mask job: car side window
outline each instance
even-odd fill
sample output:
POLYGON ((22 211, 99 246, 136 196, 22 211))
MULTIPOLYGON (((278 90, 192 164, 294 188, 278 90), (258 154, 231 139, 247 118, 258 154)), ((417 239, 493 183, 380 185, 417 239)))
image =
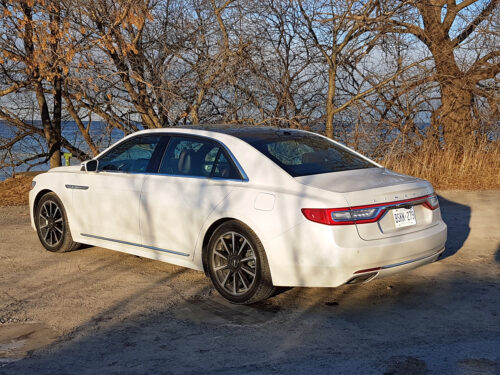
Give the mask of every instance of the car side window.
POLYGON ((222 178, 235 179, 239 179, 240 177, 238 173, 228 159, 224 152, 220 151, 212 176, 213 177, 222 178))
POLYGON ((169 143, 161 164, 159 172, 162 174, 185 175, 201 177, 210 177, 219 149, 219 146, 213 141, 203 139, 186 137, 173 137, 169 143))
POLYGON ((161 164, 159 172, 163 174, 182 175, 200 177, 216 177, 239 178, 231 163, 226 158, 219 144, 208 139, 185 137, 173 137, 169 143, 161 164))
POLYGON ((161 135, 146 135, 135 137, 125 142, 120 143, 99 159, 99 171, 113 171, 133 173, 137 173, 146 172, 154 152, 161 139, 161 135))

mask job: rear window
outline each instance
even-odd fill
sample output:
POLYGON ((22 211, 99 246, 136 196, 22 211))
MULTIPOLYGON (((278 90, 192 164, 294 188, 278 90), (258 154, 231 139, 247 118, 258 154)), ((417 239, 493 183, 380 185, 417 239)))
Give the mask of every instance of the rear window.
POLYGON ((264 135, 243 137, 241 138, 257 149, 272 160, 293 177, 367 168, 373 168, 377 166, 353 153, 320 136, 308 133, 304 133, 281 131, 274 133, 264 135))

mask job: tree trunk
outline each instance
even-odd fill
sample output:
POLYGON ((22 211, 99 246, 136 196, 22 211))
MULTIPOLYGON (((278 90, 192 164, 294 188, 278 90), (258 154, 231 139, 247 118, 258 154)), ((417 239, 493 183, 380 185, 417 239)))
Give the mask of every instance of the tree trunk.
POLYGON ((329 67, 328 74, 328 87, 326 107, 326 114, 325 133, 328 138, 333 139, 334 137, 334 122, 335 108, 334 103, 336 83, 336 71, 334 67, 329 67))
POLYGON ((51 141, 54 145, 54 152, 51 156, 50 163, 51 168, 61 166, 61 132, 62 110, 62 72, 60 68, 58 70, 58 75, 54 79, 53 83, 55 92, 53 100, 53 114, 51 123, 52 125, 52 134, 55 136, 55 140, 51 141))
POLYGON ((35 85, 36 96, 40 111, 41 120, 42 122, 44 135, 48 146, 50 158, 50 168, 61 166, 61 159, 60 144, 61 146, 60 132, 58 134, 53 127, 50 117, 48 106, 43 91, 42 83, 38 81, 35 85))
POLYGON ((472 114, 473 95, 468 88, 462 88, 460 82, 450 84, 446 83, 441 85, 441 106, 439 109, 439 116, 442 126, 444 141, 447 148, 457 148, 474 137, 474 122, 472 114))
POLYGON ((473 82, 470 82, 466 74, 462 73, 456 62, 452 47, 449 40, 443 40, 430 46, 436 66, 437 75, 437 79, 440 85, 441 95, 441 104, 434 117, 437 123, 433 124, 437 128, 441 127, 446 148, 457 148, 472 136, 474 127, 473 121, 472 110, 473 94, 471 89, 475 86, 473 82))

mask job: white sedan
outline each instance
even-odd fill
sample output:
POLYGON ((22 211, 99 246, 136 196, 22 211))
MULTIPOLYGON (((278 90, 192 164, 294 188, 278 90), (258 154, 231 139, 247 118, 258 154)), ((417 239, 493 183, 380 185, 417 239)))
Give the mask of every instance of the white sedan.
POLYGON ((31 222, 45 248, 56 253, 73 250, 83 243, 159 260, 206 272, 221 295, 234 303, 251 303, 271 297, 277 286, 334 287, 347 283, 363 282, 435 261, 444 250, 447 230, 440 213, 438 200, 431 185, 427 181, 392 172, 354 151, 321 135, 304 131, 267 128, 250 128, 178 129, 143 130, 126 137, 91 160, 77 166, 55 168, 34 178, 30 195, 31 222))

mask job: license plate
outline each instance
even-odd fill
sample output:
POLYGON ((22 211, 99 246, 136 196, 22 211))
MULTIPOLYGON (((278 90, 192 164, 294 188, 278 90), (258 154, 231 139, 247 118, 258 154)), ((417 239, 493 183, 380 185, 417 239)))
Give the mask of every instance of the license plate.
POLYGON ((396 228, 398 228, 415 225, 416 223, 416 219, 414 210, 413 206, 409 208, 403 208, 393 209, 392 211, 396 228))

